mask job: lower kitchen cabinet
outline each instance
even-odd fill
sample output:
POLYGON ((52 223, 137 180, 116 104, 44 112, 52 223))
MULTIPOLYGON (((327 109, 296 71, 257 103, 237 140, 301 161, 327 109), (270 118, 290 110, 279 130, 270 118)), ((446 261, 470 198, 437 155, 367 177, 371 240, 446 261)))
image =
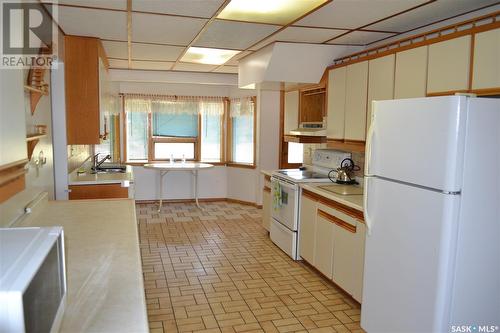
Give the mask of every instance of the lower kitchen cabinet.
POLYGON ((299 250, 300 256, 324 275, 334 282, 361 304, 362 298, 365 236, 366 228, 363 222, 363 213, 311 192, 303 190, 301 200, 299 239, 299 250))
POLYGON ((70 185, 69 200, 88 199, 99 199, 122 198, 129 198, 129 187, 122 187, 120 183, 115 184, 107 184, 85 185, 70 185))
POLYGON ((315 198, 303 193, 301 197, 300 215, 299 230, 299 256, 314 266, 315 234, 316 236, 316 212, 317 202, 315 198))
POLYGON ((316 226, 316 238, 314 250, 314 266, 324 275, 330 279, 332 279, 334 260, 334 246, 335 248, 334 239, 334 225, 328 214, 326 214, 322 209, 317 209, 316 226))
POLYGON ((262 224, 265 229, 269 232, 270 230, 271 218, 272 201, 271 190, 270 185, 266 179, 266 181, 263 190, 263 196, 262 200, 263 205, 262 210, 262 224))

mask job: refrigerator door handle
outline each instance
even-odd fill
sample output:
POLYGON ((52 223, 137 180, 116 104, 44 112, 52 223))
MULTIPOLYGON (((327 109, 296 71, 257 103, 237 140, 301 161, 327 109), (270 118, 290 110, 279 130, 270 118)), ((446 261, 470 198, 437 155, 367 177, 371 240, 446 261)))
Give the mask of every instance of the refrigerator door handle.
POLYGON ((369 191, 369 183, 370 177, 364 177, 364 189, 363 200, 364 216, 365 226, 366 224, 367 235, 369 236, 371 235, 372 227, 372 222, 369 215, 369 203, 368 199, 369 191))
POLYGON ((365 167, 365 171, 364 169, 365 176, 370 175, 370 165, 372 157, 372 149, 374 133, 374 126, 375 118, 372 112, 372 120, 370 125, 368 129, 366 143, 366 150, 365 167))

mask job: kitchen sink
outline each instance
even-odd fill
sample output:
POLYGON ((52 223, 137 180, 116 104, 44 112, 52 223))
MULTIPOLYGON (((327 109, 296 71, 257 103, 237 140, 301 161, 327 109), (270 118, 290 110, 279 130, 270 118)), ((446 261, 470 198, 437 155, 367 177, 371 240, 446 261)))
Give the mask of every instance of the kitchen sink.
POLYGON ((96 170, 92 170, 91 174, 92 173, 94 174, 105 173, 125 173, 127 168, 125 165, 100 165, 96 170))

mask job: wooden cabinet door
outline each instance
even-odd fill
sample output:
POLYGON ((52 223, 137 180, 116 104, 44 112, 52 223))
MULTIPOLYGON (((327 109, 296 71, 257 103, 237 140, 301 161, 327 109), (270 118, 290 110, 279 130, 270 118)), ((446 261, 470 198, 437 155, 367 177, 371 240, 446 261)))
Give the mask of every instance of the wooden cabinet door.
POLYGON ((314 257, 314 266, 329 279, 332 279, 334 256, 334 224, 322 210, 318 209, 317 215, 316 230, 314 257))
POLYGON ((367 110, 366 128, 369 128, 371 120, 372 101, 393 99, 394 95, 394 85, 395 55, 391 54, 386 56, 374 59, 369 61, 368 99, 367 110))
POLYGON ((100 98, 99 75, 98 39, 94 38, 71 36, 65 36, 65 79, 66 103, 67 144, 100 144, 100 98))
POLYGON ((366 123, 367 101, 368 67, 368 61, 364 61, 347 66, 346 81, 345 121, 345 140, 361 141, 365 141, 366 123))
POLYGON ((491 30, 475 34, 474 47, 473 68, 472 89, 477 89, 500 88, 500 29, 491 30))
POLYGON ((299 227, 299 255, 305 260, 310 263, 314 265, 314 248, 315 244, 316 224, 316 210, 317 202, 313 199, 303 194, 301 197, 301 203, 299 227))
POLYGON ((24 71, 16 69, 0 69, 0 155, 0 166, 4 166, 27 159, 26 129, 25 110, 24 82, 23 73, 24 71))
POLYGON ((396 53, 395 77, 394 92, 394 99, 426 97, 427 72, 427 59, 428 47, 426 46, 419 47, 396 53))
POLYGON ((128 187, 123 187, 119 183, 115 184, 107 184, 85 185, 70 185, 69 188, 70 189, 69 198, 70 200, 87 199, 99 199, 122 198, 128 198, 128 187))
POLYGON ((335 248, 333 256, 333 275, 332 280, 347 292, 352 295, 355 288, 355 280, 358 278, 355 273, 356 258, 358 257, 359 248, 355 241, 356 235, 356 230, 350 230, 335 224, 335 240, 334 238, 335 248))
POLYGON ((293 91, 285 92, 284 107, 284 133, 289 134, 291 130, 298 129, 299 105, 299 90, 293 91))
POLYGON ((346 82, 346 66, 331 70, 328 72, 327 102, 327 136, 329 139, 344 140, 345 115, 346 82))
POLYGON ((268 231, 270 230, 271 218, 272 200, 270 187, 268 186, 264 186, 263 190, 262 217, 262 224, 264 228, 268 231))
POLYGON ((437 93, 444 93, 468 90, 469 78, 471 35, 460 37, 429 45, 428 60, 427 91, 428 94, 437 93))

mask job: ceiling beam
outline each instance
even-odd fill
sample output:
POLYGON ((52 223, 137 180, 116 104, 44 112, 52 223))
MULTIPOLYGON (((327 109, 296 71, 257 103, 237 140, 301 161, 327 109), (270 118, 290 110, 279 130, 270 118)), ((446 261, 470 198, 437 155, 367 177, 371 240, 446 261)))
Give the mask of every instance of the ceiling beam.
POLYGON ((128 61, 128 68, 131 69, 132 67, 132 0, 127 0, 127 41, 128 61))

